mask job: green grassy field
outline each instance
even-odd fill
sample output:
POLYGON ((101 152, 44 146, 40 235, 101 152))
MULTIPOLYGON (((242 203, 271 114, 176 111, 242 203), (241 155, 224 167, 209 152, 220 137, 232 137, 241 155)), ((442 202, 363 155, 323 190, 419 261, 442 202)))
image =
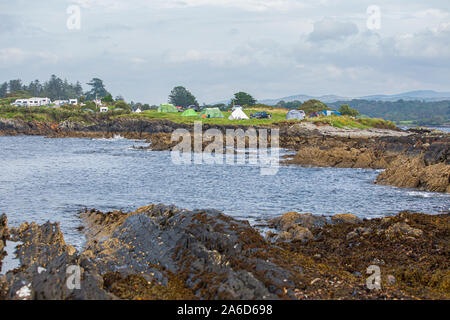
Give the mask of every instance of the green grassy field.
MULTIPOLYGON (((284 123, 292 123, 307 122, 327 124, 331 126, 342 128, 358 128, 363 129, 376 127, 377 128, 385 128, 392 129, 396 128, 395 123, 381 119, 365 118, 356 119, 346 116, 331 116, 325 117, 309 118, 302 120, 286 120, 286 113, 289 111, 285 109, 273 109, 271 110, 265 110, 271 113, 272 117, 271 119, 227 120, 231 113, 229 112, 222 112, 225 118, 211 118, 189 117, 182 117, 180 113, 159 113, 154 110, 148 110, 138 114, 120 115, 116 117, 127 117, 153 119, 166 119, 178 123, 185 123, 190 124, 196 121, 201 121, 205 123, 223 125, 256 125, 260 126, 265 125, 274 125, 284 123)), ((254 113, 263 109, 247 109, 243 111, 250 117, 250 113, 254 113)))
MULTIPOLYGON (((185 123, 190 124, 196 121, 201 121, 205 123, 223 125, 231 124, 236 125, 269 125, 281 122, 286 120, 286 113, 282 112, 270 112, 273 118, 269 119, 260 119, 238 120, 229 120, 228 118, 231 114, 231 112, 222 112, 225 118, 202 118, 198 116, 196 117, 185 117, 181 116, 181 113, 160 113, 155 110, 146 110, 139 114, 121 115, 117 117, 131 117, 135 118, 158 119, 165 119, 170 120, 177 123, 185 123)), ((250 113, 260 111, 255 109, 249 109, 244 111, 250 118, 250 113)))

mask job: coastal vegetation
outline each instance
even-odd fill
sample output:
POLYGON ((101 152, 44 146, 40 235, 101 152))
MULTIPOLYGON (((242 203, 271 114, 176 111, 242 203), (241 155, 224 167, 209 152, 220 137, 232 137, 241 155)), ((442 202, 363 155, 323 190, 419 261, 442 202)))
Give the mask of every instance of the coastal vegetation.
POLYGON ((166 119, 178 123, 184 123, 188 124, 197 121, 201 121, 204 123, 222 125, 232 124, 251 125, 279 125, 291 123, 305 122, 309 122, 320 125, 328 125, 340 128, 357 128, 361 129, 372 128, 397 129, 394 123, 390 121, 386 121, 382 119, 364 118, 355 118, 348 116, 321 116, 313 118, 308 118, 301 120, 286 120, 287 109, 273 108, 268 108, 261 106, 254 106, 256 107, 243 110, 249 117, 253 113, 261 111, 271 112, 272 119, 229 120, 228 116, 232 113, 228 112, 223 112, 225 118, 209 118, 187 117, 183 117, 178 113, 162 113, 152 110, 148 110, 138 114, 124 114, 116 116, 118 117, 127 117, 153 119, 166 119))
POLYGON ((279 125, 287 123, 305 122, 309 122, 320 125, 328 125, 340 128, 382 128, 395 129, 395 123, 381 119, 363 118, 356 118, 349 116, 323 116, 301 120, 286 120, 286 116, 288 109, 257 105, 243 110, 248 116, 260 111, 265 111, 271 114, 271 119, 228 120, 228 118, 231 112, 222 111, 224 118, 213 118, 185 117, 181 116, 181 112, 175 113, 163 113, 153 109, 145 110, 140 113, 133 113, 128 104, 121 100, 104 104, 110 108, 108 112, 100 113, 99 108, 93 102, 87 102, 85 106, 62 106, 58 108, 38 107, 16 107, 8 105, 16 98, 5 98, 0 100, 0 118, 11 119, 18 119, 26 121, 47 121, 51 122, 74 121, 78 121, 86 123, 102 120, 109 120, 120 117, 127 118, 158 119, 164 119, 179 123, 191 124, 195 121, 201 121, 204 123, 223 125, 231 124, 252 125, 279 125))
POLYGON ((418 100, 412 101, 407 100, 389 101, 378 101, 358 99, 354 99, 350 101, 339 101, 320 105, 318 100, 309 100, 309 102, 295 101, 280 101, 275 106, 280 108, 295 109, 301 109, 305 110, 305 104, 323 108, 322 110, 338 109, 341 113, 355 116, 360 114, 366 117, 377 118, 381 118, 392 121, 400 125, 410 126, 431 125, 435 126, 444 125, 450 125, 450 101, 422 101, 418 100), (340 110, 344 105, 351 109, 352 114, 349 114, 347 108, 340 110))
POLYGON ((65 105, 57 108, 39 107, 14 107, 7 104, 2 104, 3 98, 0 102, 0 118, 9 119, 16 119, 26 121, 55 122, 57 123, 65 121, 77 121, 86 123, 90 123, 94 121, 108 120, 112 117, 122 115, 126 115, 132 112, 128 109, 123 109, 124 106, 120 103, 114 105, 110 105, 110 111, 107 113, 102 113, 98 112, 98 108, 93 103, 89 103, 82 107, 80 106, 71 106, 65 105))
MULTIPOLYGON (((202 108, 211 107, 218 108, 223 111, 229 111, 235 104, 249 108, 267 108, 273 110, 278 109, 286 114, 289 109, 302 109, 307 115, 313 112, 328 110, 338 110, 341 114, 353 117, 374 118, 382 118, 403 126, 450 125, 450 101, 410 101, 406 100, 390 101, 378 101, 358 99, 347 101, 339 101, 327 104, 315 99, 304 101, 280 101, 274 106, 269 106, 258 104, 256 99, 249 93, 240 91, 234 94, 228 103, 202 104, 202 108)), ((123 97, 119 95, 115 97, 107 90, 103 81, 99 78, 94 78, 86 84, 91 88, 85 92, 80 82, 71 83, 56 76, 52 75, 48 81, 42 82, 35 80, 26 85, 19 79, 10 80, 0 83, 0 99, 10 99, 6 101, 0 101, 0 105, 13 103, 15 99, 35 97, 48 97, 50 100, 76 98, 83 103, 99 99, 103 102, 112 105, 118 101, 124 101, 123 97)), ((183 107, 194 106, 200 106, 197 99, 189 90, 182 86, 176 86, 169 94, 168 101, 174 105, 183 107)), ((159 106, 131 101, 127 103, 128 107, 121 105, 121 109, 142 110, 155 110, 159 106)), ((271 123, 279 121, 281 119, 272 119, 271 123)))

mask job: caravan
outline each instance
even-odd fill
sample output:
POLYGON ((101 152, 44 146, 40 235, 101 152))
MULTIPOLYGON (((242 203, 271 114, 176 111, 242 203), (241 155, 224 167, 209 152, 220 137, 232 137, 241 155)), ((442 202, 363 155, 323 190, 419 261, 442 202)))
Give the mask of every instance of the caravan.
POLYGON ((18 106, 26 106, 30 107, 35 106, 44 106, 49 105, 51 104, 51 100, 48 98, 32 97, 34 98, 24 99, 18 99, 11 105, 18 106))

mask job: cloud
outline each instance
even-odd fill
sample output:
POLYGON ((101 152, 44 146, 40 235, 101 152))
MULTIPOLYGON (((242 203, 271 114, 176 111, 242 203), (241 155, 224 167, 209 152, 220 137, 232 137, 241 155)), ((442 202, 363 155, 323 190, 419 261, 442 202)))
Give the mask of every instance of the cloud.
POLYGON ((198 50, 193 49, 184 52, 176 53, 172 53, 168 54, 166 62, 179 64, 195 62, 196 63, 206 63, 210 65, 218 67, 225 66, 243 66, 248 64, 249 62, 248 58, 244 56, 239 56, 225 50, 208 50, 210 51, 198 50))
POLYGON ((407 58, 412 58, 423 62, 439 63, 443 63, 448 66, 448 61, 450 61, 450 23, 442 23, 435 27, 427 29, 419 32, 402 34, 394 37, 386 42, 385 46, 394 50, 397 56, 407 58))
POLYGON ((195 49, 177 52, 172 52, 167 55, 166 62, 179 64, 195 62, 196 63, 205 63, 211 66, 221 68, 238 68, 252 66, 266 67, 269 66, 275 68, 281 65, 285 65, 292 58, 289 53, 289 50, 273 40, 269 39, 262 39, 258 41, 252 40, 235 47, 229 48, 223 48, 212 50, 199 50, 195 49))
POLYGON ((102 77, 111 92, 121 93, 130 100, 152 103, 163 102, 174 85, 182 84, 197 94, 199 101, 206 102, 229 98, 237 90, 248 91, 259 99, 302 93, 318 95, 332 93, 348 96, 364 95, 424 87, 446 91, 450 90, 448 76, 450 69, 450 41, 448 0, 433 0, 427 3, 417 0, 411 0, 407 5, 381 0, 377 1, 382 13, 382 26, 376 33, 366 29, 366 3, 358 0, 134 0, 49 0, 41 2, 10 1, 7 5, 0 3, 0 65, 2 78, 7 79, 20 77, 25 81, 48 78, 51 73, 84 83, 94 76, 102 77), (81 5, 82 24, 80 30, 70 31, 66 28, 67 6, 74 4, 81 5))
POLYGON ((135 64, 143 64, 147 62, 146 60, 138 57, 134 57, 130 59, 130 63, 131 62, 135 64))
POLYGON ((332 40, 341 40, 358 33, 358 28, 355 23, 347 22, 341 22, 334 20, 330 18, 326 18, 322 20, 315 22, 313 31, 309 35, 309 40, 313 42, 319 41, 332 40))
POLYGON ((9 33, 18 30, 20 27, 20 22, 13 16, 4 14, 0 14, 0 33, 9 33))
POLYGON ((203 7, 213 7, 236 8, 256 12, 270 10, 278 10, 285 11, 294 8, 301 8, 306 6, 303 2, 295 0, 145 0, 130 2, 119 0, 68 0, 72 3, 76 3, 85 8, 89 8, 100 7, 112 9, 117 9, 121 10, 126 8, 130 9, 132 8, 145 7, 154 9, 163 8, 167 9, 174 8, 203 7))
POLYGON ((415 12, 411 15, 416 18, 423 18, 442 19, 448 19, 450 16, 449 12, 447 11, 436 9, 430 8, 428 9, 416 12, 415 12))
POLYGON ((31 63, 31 61, 38 63, 55 63, 58 61, 58 57, 54 54, 49 52, 37 52, 25 51, 19 48, 0 48, 0 67, 4 67, 4 68, 16 65, 20 65, 26 63, 31 63))

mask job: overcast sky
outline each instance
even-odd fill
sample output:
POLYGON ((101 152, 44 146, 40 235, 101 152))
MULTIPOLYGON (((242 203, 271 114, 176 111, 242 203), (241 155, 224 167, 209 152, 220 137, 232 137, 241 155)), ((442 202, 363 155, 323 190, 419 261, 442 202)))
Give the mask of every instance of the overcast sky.
POLYGON ((247 91, 258 99, 275 98, 297 94, 321 95, 334 94, 351 97, 373 94, 389 94, 420 89, 450 91, 450 1, 444 0, 375 1, 355 0, 131 0, 0 0, 0 82, 19 77, 27 83, 33 79, 47 80, 52 73, 72 81, 80 80, 86 90, 85 83, 95 76, 103 79, 108 90, 115 95, 121 94, 129 101, 157 104, 167 101, 168 94, 174 86, 181 85, 189 89, 202 104, 229 99, 236 91, 247 91), (67 20, 73 16, 66 11, 71 4, 80 7, 80 29, 68 29, 67 20), (366 11, 370 5, 377 5, 381 12, 379 30, 373 11, 366 11))

